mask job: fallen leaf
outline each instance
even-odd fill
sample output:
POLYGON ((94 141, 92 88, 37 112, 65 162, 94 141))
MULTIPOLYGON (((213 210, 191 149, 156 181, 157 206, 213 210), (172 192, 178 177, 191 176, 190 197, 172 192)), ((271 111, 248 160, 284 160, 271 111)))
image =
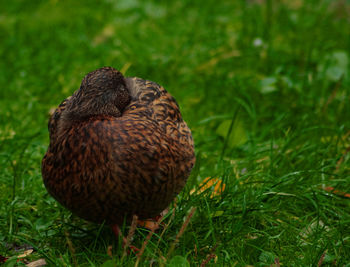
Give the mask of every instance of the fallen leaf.
POLYGON ((31 254, 34 250, 33 249, 29 249, 25 251, 21 254, 16 257, 18 258, 23 258, 31 254))
POLYGON ((224 191, 226 186, 220 179, 216 178, 206 177, 203 181, 199 186, 199 190, 193 189, 190 192, 190 194, 194 194, 195 192, 198 194, 199 194, 205 191, 210 188, 213 188, 212 192, 210 195, 211 199, 212 197, 221 195, 223 191, 224 191))
POLYGON ((323 188, 325 191, 338 195, 343 197, 350 198, 350 194, 348 193, 337 190, 333 187, 327 187, 323 188))
POLYGON ((28 267, 38 267, 47 265, 45 259, 41 259, 34 261, 27 264, 25 265, 28 267))

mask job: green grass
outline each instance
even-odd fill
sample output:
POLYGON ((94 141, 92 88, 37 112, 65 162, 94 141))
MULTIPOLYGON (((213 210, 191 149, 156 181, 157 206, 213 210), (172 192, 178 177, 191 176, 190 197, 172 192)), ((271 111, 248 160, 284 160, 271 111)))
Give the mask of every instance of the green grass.
MULTIPOLYGON (((282 1, 264 0, 218 1, 142 1, 138 0, 102 1, 4 1, 0 3, 0 255, 9 257, 22 254, 13 247, 28 244, 36 248, 28 260, 44 258, 50 266, 99 266, 103 263, 112 265, 106 248, 111 245, 115 265, 133 266, 137 259, 133 254, 122 258, 123 254, 109 227, 90 224, 76 217, 60 206, 46 192, 41 179, 40 163, 48 145, 47 123, 49 111, 78 88, 85 74, 102 66, 112 66, 123 70, 127 76, 136 76, 159 82, 179 101, 183 116, 192 129, 196 145, 197 163, 186 187, 177 199, 174 218, 158 243, 160 232, 153 236, 138 266, 168 264, 175 267, 175 261, 185 259, 193 266, 199 266, 211 253, 216 255, 207 266, 270 266, 277 258, 282 266, 316 266, 325 252, 323 266, 350 266, 350 198, 323 190, 327 185, 350 194, 350 136, 350 76, 350 2, 346 0, 308 0, 282 1), (200 194, 189 194, 206 177, 220 178, 227 186, 222 194, 211 198, 208 190, 200 194), (164 261, 191 207, 198 208, 173 253, 164 261)), ((132 244, 140 247, 148 231, 138 227, 132 244)))

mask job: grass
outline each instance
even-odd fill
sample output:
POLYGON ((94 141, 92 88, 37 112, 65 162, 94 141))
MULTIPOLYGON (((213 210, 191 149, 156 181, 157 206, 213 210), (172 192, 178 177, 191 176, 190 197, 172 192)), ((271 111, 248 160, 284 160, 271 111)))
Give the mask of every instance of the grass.
MULTIPOLYGON (((279 266, 350 266, 350 198, 340 192, 350 193, 350 135, 349 75, 350 61, 350 2, 346 0, 307 0, 175 1, 51 1, 16 1, 0 3, 0 89, 0 255, 10 257, 23 253, 17 248, 28 244, 36 249, 27 260, 44 258, 50 266, 133 266, 138 258, 133 254, 124 256, 109 227, 86 223, 58 205, 47 193, 41 180, 40 163, 48 145, 47 123, 49 111, 78 88, 85 73, 102 66, 112 66, 120 69, 128 76, 137 76, 161 83, 178 100, 184 117, 192 129, 196 145, 197 163, 185 189, 171 206, 173 211, 163 220, 168 225, 163 234, 159 230, 150 240, 138 266, 161 265, 178 266, 198 266, 207 259, 207 266, 279 266), (199 184, 207 177, 217 178, 225 184, 225 191, 213 197, 209 189, 199 193, 199 184), (174 242, 192 206, 197 209, 175 247, 174 242), (327 191, 325 187, 332 187, 338 191, 327 191), (197 193, 190 193, 194 187, 197 193)), ((133 244, 140 247, 149 232, 137 227, 133 244)), ((7 266, 24 264, 9 260, 7 266)))

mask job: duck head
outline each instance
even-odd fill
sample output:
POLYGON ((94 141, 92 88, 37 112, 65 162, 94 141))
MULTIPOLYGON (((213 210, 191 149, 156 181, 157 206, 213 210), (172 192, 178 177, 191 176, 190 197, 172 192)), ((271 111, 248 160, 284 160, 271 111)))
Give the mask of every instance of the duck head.
POLYGON ((126 80, 122 74, 117 70, 111 67, 103 67, 89 73, 83 78, 80 88, 71 97, 67 102, 67 106, 62 115, 62 119, 65 121, 72 121, 70 122, 83 121, 94 116, 100 116, 102 115, 120 117, 126 106, 130 103, 131 97, 126 84, 126 80))

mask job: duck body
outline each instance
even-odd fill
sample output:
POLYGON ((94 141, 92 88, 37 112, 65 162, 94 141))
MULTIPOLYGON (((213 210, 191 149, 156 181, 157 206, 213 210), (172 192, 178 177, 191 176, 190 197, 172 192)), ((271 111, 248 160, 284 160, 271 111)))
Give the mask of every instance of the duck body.
MULTIPOLYGON (((42 161, 42 172, 44 183, 48 191, 57 201, 77 215, 87 220, 99 223, 120 224, 125 220, 130 221, 133 215, 137 215, 141 219, 151 218, 160 214, 183 188, 190 173, 195 161, 193 140, 190 130, 182 118, 176 101, 164 88, 155 83, 137 78, 124 78, 124 84, 128 94, 124 107, 118 108, 114 115, 107 112, 91 112, 86 116, 75 116, 76 106, 84 103, 77 101, 81 88, 71 97, 61 103, 49 120, 50 144, 48 150, 42 161)), ((109 103, 108 97, 102 96, 103 103, 109 103)), ((111 68, 101 68, 110 71, 117 71, 111 68)), ((102 105, 98 105, 98 111, 102 105)))

